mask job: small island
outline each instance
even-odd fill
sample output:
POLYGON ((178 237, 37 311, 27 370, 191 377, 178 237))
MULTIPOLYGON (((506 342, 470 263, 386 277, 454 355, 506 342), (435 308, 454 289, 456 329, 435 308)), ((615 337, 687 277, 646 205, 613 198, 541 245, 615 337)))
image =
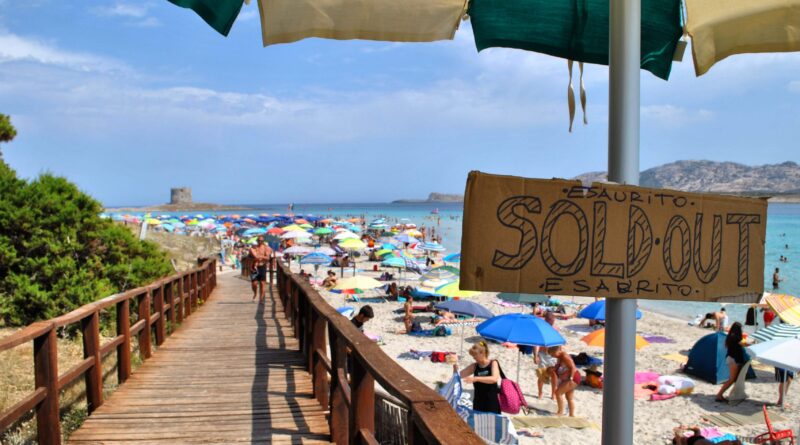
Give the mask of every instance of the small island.
POLYGON ((449 194, 433 192, 429 194, 428 199, 403 199, 395 200, 390 203, 394 204, 423 203, 462 203, 464 200, 464 196, 460 194, 449 194))

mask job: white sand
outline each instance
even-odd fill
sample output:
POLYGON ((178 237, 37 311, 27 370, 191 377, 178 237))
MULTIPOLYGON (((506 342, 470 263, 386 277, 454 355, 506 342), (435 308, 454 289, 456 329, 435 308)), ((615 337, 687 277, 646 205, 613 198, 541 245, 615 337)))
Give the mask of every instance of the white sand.
MULTIPOLYGON (((634 442, 641 445, 670 443, 673 428, 680 424, 707 425, 703 420, 704 415, 723 412, 734 412, 744 414, 761 413, 762 404, 777 401, 777 385, 774 381, 773 371, 756 371, 758 379, 746 382, 749 399, 736 406, 716 403, 714 397, 719 387, 695 378, 697 385, 693 394, 663 401, 635 400, 634 442)), ((415 360, 397 359, 398 355, 411 349, 459 352, 459 328, 453 328, 454 335, 447 337, 414 337, 394 333, 403 328, 402 315, 392 313, 403 306, 400 302, 345 302, 342 295, 324 291, 320 292, 334 307, 371 305, 377 316, 365 326, 366 332, 381 335, 383 342, 382 349, 413 375, 433 388, 437 382, 445 382, 451 377, 452 365, 415 360)), ((687 352, 697 340, 712 331, 689 326, 684 321, 645 311, 636 332, 669 337, 677 342, 672 344, 652 344, 636 352, 636 371, 654 371, 663 375, 677 373, 680 363, 662 358, 666 353, 687 352)), ((575 390, 576 416, 586 418, 598 426, 590 429, 552 428, 541 430, 545 439, 521 438, 522 444, 595 444, 601 441, 600 425, 602 418, 602 391, 581 385, 575 390)), ((555 402, 548 399, 550 392, 549 384, 544 386, 544 400, 537 399, 535 366, 530 356, 522 356, 519 383, 534 413, 541 415, 554 415, 556 408, 555 402)), ((603 348, 589 347, 579 340, 586 332, 572 332, 570 328, 587 329, 587 319, 557 320, 556 326, 567 340, 566 349, 573 354, 584 352, 603 358, 603 348)), ((800 396, 795 382, 787 397, 788 409, 772 408, 791 421, 777 423, 776 428, 794 428, 796 432, 800 421, 800 396)), ((508 377, 515 379, 518 353, 496 344, 490 344, 491 356, 499 360, 508 377)), ((493 304, 495 294, 484 293, 471 300, 482 304, 496 314, 522 311, 493 304)), ((722 431, 745 436, 753 436, 766 432, 764 423, 756 425, 722 429, 722 431)), ((460 363, 461 368, 469 364, 466 349, 480 339, 474 327, 466 327, 465 332, 465 357, 460 363)), ((362 274, 376 277, 379 273, 371 272, 373 263, 359 263, 359 268, 369 269, 362 274)), ((589 299, 574 298, 575 303, 594 301, 589 299)), ((400 284, 416 284, 414 280, 405 280, 400 284)), ((318 273, 321 278, 327 269, 322 267, 318 273)), ((345 270, 345 277, 352 276, 351 270, 345 270)), ((418 320, 424 320, 427 314, 421 314, 418 320)), ((404 273, 404 277, 412 278, 412 274, 404 273)), ((423 324, 423 328, 432 328, 430 324, 423 324)), ((298 271, 297 265, 293 264, 292 270, 298 271)))

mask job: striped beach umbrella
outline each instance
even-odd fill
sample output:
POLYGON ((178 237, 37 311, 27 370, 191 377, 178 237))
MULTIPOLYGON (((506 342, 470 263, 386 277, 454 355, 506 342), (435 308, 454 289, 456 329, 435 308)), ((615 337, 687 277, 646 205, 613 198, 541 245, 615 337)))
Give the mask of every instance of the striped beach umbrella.
POLYGON ((464 290, 460 289, 460 280, 450 283, 446 284, 435 289, 436 293, 439 295, 454 298, 463 298, 475 296, 480 294, 480 292, 464 290))
POLYGON ((800 298, 781 294, 769 294, 764 297, 764 300, 784 322, 797 326, 800 326, 800 298))
POLYGON ((460 274, 460 270, 451 266, 441 266, 432 269, 424 273, 420 278, 422 280, 441 280, 451 282, 459 279, 460 274))
POLYGON ((424 243, 420 246, 422 250, 428 251, 439 252, 446 250, 445 247, 440 244, 436 242, 428 242, 424 243))
POLYGON ((443 258, 442 260, 447 263, 459 263, 461 260, 461 254, 460 252, 458 253, 450 254, 444 257, 443 258))
POLYGON ((773 323, 768 327, 760 329, 751 335, 751 337, 760 342, 764 342, 779 338, 800 338, 800 327, 785 323, 773 323))
POLYGON ((318 252, 312 252, 300 258, 300 264, 323 265, 327 265, 332 262, 332 258, 325 254, 318 252))

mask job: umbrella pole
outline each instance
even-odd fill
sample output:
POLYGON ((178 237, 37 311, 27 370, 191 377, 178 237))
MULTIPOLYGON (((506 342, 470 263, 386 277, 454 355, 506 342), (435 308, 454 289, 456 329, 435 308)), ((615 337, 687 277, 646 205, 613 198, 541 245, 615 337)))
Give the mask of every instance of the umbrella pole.
MULTIPOLYGON (((610 0, 609 40, 609 103, 608 126, 608 180, 615 183, 634 185, 639 185, 640 103, 641 12, 641 0, 610 0)), ((609 298, 606 304, 606 317, 607 323, 605 343, 606 357, 602 420, 602 445, 633 445, 633 386, 629 383, 634 381, 635 359, 636 299, 609 298)))

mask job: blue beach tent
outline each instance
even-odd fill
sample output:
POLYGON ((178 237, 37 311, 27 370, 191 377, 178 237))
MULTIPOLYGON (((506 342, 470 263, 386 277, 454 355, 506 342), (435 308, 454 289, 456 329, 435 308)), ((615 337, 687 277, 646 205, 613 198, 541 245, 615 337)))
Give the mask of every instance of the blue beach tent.
MULTIPOLYGON (((719 384, 725 381, 729 378, 729 371, 726 361, 727 348, 725 346, 726 333, 721 332, 716 332, 707 335, 698 340, 692 348, 689 354, 688 362, 684 368, 684 372, 702 379, 710 383, 719 384)), ((755 373, 751 366, 746 377, 748 379, 752 379, 756 378, 755 373)))

